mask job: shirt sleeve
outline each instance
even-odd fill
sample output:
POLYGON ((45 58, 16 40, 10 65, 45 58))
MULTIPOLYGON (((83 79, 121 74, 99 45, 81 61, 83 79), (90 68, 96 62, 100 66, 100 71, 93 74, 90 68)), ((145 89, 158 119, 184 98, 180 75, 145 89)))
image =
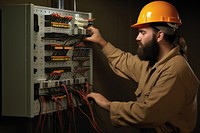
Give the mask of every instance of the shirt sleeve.
POLYGON ((153 76, 157 77, 154 85, 151 84, 150 86, 146 85, 151 89, 143 90, 140 97, 138 101, 123 102, 112 102, 110 108, 110 115, 112 123, 114 126, 121 125, 127 126, 134 125, 140 127, 154 127, 162 124, 168 121, 173 120, 178 120, 182 123, 187 123, 187 120, 191 119, 192 121, 189 123, 193 123, 193 119, 196 115, 196 110, 195 110, 197 91, 199 84, 198 80, 194 76, 186 65, 177 61, 175 64, 170 64, 163 69, 162 72, 160 70, 156 71, 153 76))
POLYGON ((141 73, 140 74, 142 67, 144 67, 145 62, 141 61, 137 56, 130 54, 132 53, 125 52, 115 47, 110 43, 108 43, 102 50, 102 51, 107 58, 110 66, 113 71, 118 75, 122 77, 127 79, 131 79, 137 82, 139 81, 141 73))
POLYGON ((110 108, 110 115, 112 122, 113 125, 121 125, 126 126, 131 125, 135 125, 139 127, 152 127, 157 126, 164 123, 168 120, 169 120, 169 117, 173 116, 179 111, 181 107, 183 107, 185 95, 183 90, 181 91, 178 89, 184 89, 180 87, 181 83, 177 77, 173 74, 165 73, 167 74, 162 76, 164 77, 161 77, 156 85, 152 87, 152 91, 148 91, 143 93, 140 100, 133 102, 135 101, 125 102, 112 102, 110 108), (173 100, 176 99, 175 101, 173 100))

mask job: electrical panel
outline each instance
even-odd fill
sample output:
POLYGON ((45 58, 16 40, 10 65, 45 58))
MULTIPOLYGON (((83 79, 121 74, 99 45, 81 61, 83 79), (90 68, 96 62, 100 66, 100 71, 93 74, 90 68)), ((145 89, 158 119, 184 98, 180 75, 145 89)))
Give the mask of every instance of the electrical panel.
POLYGON ((92 80, 93 75, 92 68, 92 47, 90 43, 84 41, 84 38, 88 36, 86 29, 86 27, 92 25, 94 20, 92 17, 92 13, 66 10, 33 5, 34 4, 21 4, 17 5, 10 5, 0 6, 1 12, 1 46, 2 76, 1 74, 2 82, 1 90, 2 98, 2 116, 14 116, 27 117, 31 118, 40 114, 55 112, 58 110, 63 110, 68 108, 71 102, 75 107, 82 103, 82 96, 92 90, 92 80))

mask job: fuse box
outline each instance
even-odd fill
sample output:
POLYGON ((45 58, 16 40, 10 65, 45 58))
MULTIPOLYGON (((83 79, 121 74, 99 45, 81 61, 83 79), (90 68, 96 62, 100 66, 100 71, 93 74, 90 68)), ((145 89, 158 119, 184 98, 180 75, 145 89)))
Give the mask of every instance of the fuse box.
POLYGON ((81 103, 76 96, 75 92, 78 91, 86 93, 92 89, 93 72, 92 71, 92 47, 90 43, 84 41, 84 37, 88 37, 87 32, 85 27, 93 23, 92 13, 86 12, 73 11, 48 7, 39 6, 32 4, 21 4, 17 5, 8 5, 0 6, 1 24, 1 42, 2 80, 1 92, 2 96, 2 116, 8 116, 33 117, 41 113, 43 114, 57 111, 57 101, 59 98, 59 104, 63 104, 59 109, 67 109, 69 102, 67 93, 71 93, 75 104, 79 105, 81 103), (45 98, 45 106, 42 105, 45 98))

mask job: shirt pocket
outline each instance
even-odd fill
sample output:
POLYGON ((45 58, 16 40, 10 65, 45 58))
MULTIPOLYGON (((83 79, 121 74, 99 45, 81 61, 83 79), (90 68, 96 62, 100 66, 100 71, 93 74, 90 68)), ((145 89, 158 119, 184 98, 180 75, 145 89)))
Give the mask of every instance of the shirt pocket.
POLYGON ((151 93, 151 91, 148 91, 144 93, 144 100, 148 99, 151 93))

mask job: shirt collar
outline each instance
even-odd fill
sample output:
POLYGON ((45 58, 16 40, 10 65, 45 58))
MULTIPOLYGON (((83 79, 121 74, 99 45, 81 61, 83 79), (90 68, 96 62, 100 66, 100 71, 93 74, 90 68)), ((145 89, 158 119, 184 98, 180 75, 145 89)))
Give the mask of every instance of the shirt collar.
POLYGON ((179 50, 180 52, 180 48, 181 47, 177 46, 175 47, 169 51, 169 53, 161 59, 161 60, 154 64, 155 65, 151 68, 154 69, 165 63, 172 58, 177 55, 181 55, 180 54, 179 50))

